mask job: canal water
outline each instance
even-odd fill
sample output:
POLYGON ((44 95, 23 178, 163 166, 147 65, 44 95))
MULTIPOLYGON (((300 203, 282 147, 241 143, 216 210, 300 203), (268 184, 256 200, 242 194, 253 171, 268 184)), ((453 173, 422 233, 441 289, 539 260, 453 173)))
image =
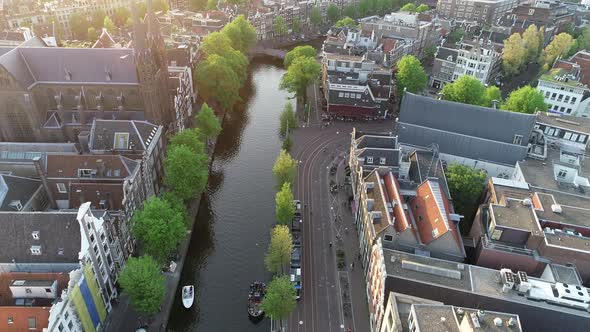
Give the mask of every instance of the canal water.
POLYGON ((274 223, 274 178, 271 169, 282 145, 278 135, 279 115, 290 95, 278 89, 281 76, 284 72, 280 62, 266 58, 256 58, 251 62, 249 79, 242 93, 243 101, 236 109, 227 114, 214 154, 214 161, 208 189, 201 202, 179 286, 193 284, 196 290, 194 307, 187 310, 182 307, 179 291, 168 324, 172 331, 268 331, 271 323, 266 319, 256 325, 251 323, 247 314, 247 298, 250 282, 258 279, 267 281, 272 275, 266 271, 263 259, 270 237, 269 231, 274 223))

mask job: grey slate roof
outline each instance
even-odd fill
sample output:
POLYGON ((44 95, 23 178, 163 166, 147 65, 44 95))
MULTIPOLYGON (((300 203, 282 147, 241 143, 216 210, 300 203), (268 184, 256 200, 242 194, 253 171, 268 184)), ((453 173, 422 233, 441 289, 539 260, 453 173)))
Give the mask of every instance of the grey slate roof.
POLYGON ((383 148, 396 149, 398 148, 397 143, 397 136, 374 135, 367 133, 357 139, 357 148, 359 149, 368 147, 373 148, 383 148))
POLYGON ((12 263, 13 258, 17 263, 78 263, 78 254, 81 248, 81 236, 79 224, 76 218, 78 212, 0 212, 0 249, 0 263, 12 263), (41 255, 32 255, 30 250, 33 245, 41 247, 41 255), (39 232, 39 240, 33 239, 32 234, 35 230, 39 232), (60 249, 63 249, 63 255, 59 254, 60 249))
POLYGON ((25 205, 31 198, 41 185, 41 181, 29 178, 0 174, 0 211, 16 211, 9 205, 12 201, 16 200, 20 201, 22 205, 25 205))
POLYGON ((158 126, 145 121, 119 120, 95 120, 90 133, 90 149, 95 150, 110 150, 114 149, 114 137, 115 133, 129 133, 129 144, 134 146, 136 151, 146 150, 152 142, 153 133, 154 133, 158 130, 158 126))
POLYGON ((458 50, 445 47, 438 47, 436 58, 439 59, 446 61, 450 61, 455 62, 457 59, 458 54, 458 50), (452 58, 451 60, 447 60, 450 55, 452 58))
POLYGON ((477 160, 482 160, 505 164, 514 165, 516 161, 525 159, 527 151, 527 146, 535 121, 535 115, 516 113, 465 104, 439 100, 407 93, 403 99, 397 129, 400 143, 407 145, 422 147, 429 147, 434 143, 438 144, 440 152, 477 160), (522 143, 518 145, 512 144, 515 135, 522 135, 522 143))
POLYGON ((10 72, 25 89, 35 82, 52 82, 85 83, 97 82, 102 83, 113 83, 134 84, 138 83, 136 68, 133 62, 133 49, 102 49, 98 48, 94 49, 63 48, 51 47, 26 47, 20 46, 0 57, 0 65, 10 72), (111 72, 111 80, 107 79, 106 69, 111 72), (71 80, 66 80, 67 72, 71 73, 71 80))

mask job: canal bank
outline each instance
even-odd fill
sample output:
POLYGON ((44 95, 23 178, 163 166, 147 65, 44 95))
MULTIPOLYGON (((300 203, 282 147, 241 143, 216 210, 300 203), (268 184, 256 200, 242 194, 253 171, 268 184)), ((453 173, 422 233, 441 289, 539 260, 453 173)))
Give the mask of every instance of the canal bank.
POLYGON ((254 326, 248 319, 246 305, 249 283, 254 280, 269 280, 271 276, 266 270, 263 259, 270 238, 269 231, 274 223, 274 178, 272 174, 272 167, 282 143, 278 137, 279 115, 290 95, 278 89, 283 70, 280 62, 269 58, 254 58, 251 64, 249 78, 243 92, 243 100, 236 109, 226 114, 223 125, 223 131, 218 138, 207 191, 203 195, 195 221, 187 256, 182 272, 180 285, 195 284, 195 305, 189 310, 182 308, 179 289, 169 319, 168 330, 175 331, 268 331, 270 321, 266 320, 254 326))

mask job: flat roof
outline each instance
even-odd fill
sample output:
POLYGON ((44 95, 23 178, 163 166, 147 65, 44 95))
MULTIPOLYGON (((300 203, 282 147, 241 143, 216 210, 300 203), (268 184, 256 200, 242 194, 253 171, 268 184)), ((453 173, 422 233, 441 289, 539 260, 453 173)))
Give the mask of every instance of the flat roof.
POLYGON ((30 280, 16 279, 18 280, 13 280, 10 284, 11 287, 49 287, 53 285, 57 280, 30 280))
POLYGON ((516 229, 533 233, 536 232, 540 235, 540 230, 537 223, 531 206, 526 206, 516 200, 506 199, 506 206, 490 204, 490 210, 493 216, 496 225, 503 227, 516 229))
POLYGON ((535 212, 540 220, 552 221, 564 224, 568 224, 576 226, 586 227, 590 227, 590 199, 586 199, 581 197, 574 197, 562 194, 556 193, 540 192, 536 193, 543 208, 543 211, 535 210, 535 212), (561 209, 560 213, 553 212, 551 206, 555 204, 560 205, 561 209))
POLYGON ((553 233, 549 233, 545 232, 545 237, 547 244, 552 245, 583 252, 590 253, 590 238, 574 235, 558 230, 553 230, 553 233))
POLYGON ((577 79, 573 79, 569 78, 568 80, 562 79, 556 79, 557 76, 566 75, 570 75, 571 71, 567 70, 563 68, 553 68, 547 73, 541 75, 540 80, 548 81, 554 83, 575 87, 585 88, 584 84, 577 79))
POLYGON ((577 117, 566 115, 561 115, 553 113, 543 112, 538 112, 536 122, 564 129, 581 133, 590 134, 590 118, 577 117))

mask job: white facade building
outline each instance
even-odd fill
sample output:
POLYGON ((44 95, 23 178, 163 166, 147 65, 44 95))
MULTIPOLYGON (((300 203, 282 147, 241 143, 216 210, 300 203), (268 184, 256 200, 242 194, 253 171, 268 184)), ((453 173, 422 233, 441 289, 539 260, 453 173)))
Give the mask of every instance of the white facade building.
POLYGON ((588 117, 589 113, 588 106, 588 98, 584 99, 584 95, 590 93, 589 88, 579 81, 579 66, 574 64, 570 70, 559 68, 554 68, 546 74, 542 75, 539 81, 537 88, 544 96, 545 101, 548 105, 548 109, 550 112, 584 117, 588 117))
POLYGON ((501 55, 501 53, 497 52, 491 40, 487 39, 475 39, 470 41, 466 40, 462 41, 457 53, 457 60, 453 75, 453 81, 464 75, 469 75, 474 77, 484 84, 488 83, 494 78, 498 71, 501 55))

